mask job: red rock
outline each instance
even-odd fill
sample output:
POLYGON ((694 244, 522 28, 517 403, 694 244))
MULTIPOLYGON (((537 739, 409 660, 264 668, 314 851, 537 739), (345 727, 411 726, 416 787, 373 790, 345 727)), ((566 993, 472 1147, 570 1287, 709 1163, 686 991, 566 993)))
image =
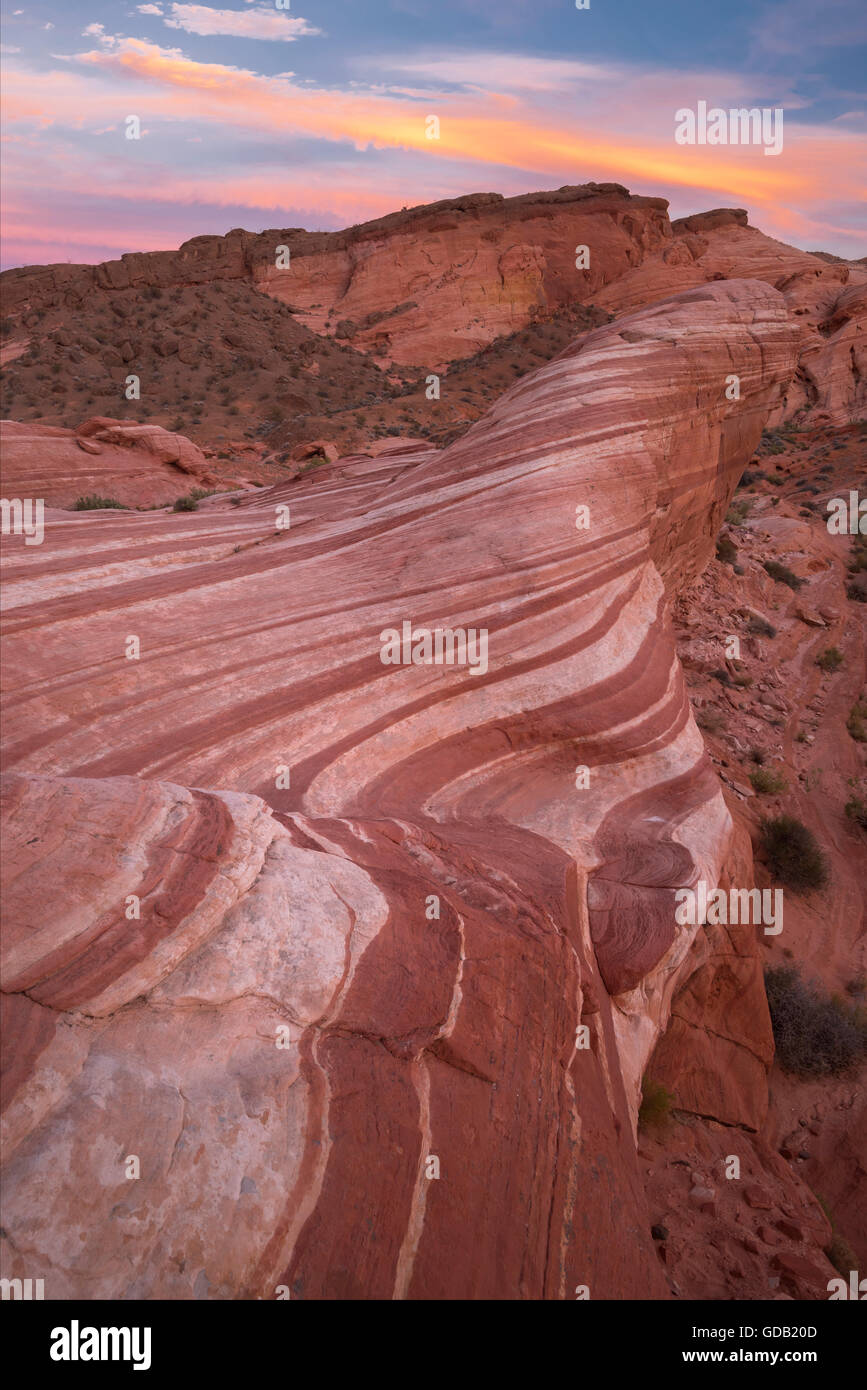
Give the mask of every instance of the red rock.
MULTIPOLYGON (((24 1036, 4 1148, 4 1277, 24 1276, 23 1261, 51 1270, 50 1298, 269 1298, 285 1283, 296 1298, 565 1299, 582 1283, 595 1299, 669 1296, 653 1241, 634 1135, 641 1079, 679 984, 688 990, 701 928, 674 923, 676 888, 751 868, 688 704, 666 603, 706 565, 734 486, 796 364, 799 338, 780 293, 760 283, 719 281, 595 331, 514 387, 455 445, 344 457, 296 480, 190 514, 51 517, 42 548, 4 536, 8 614, 5 640, 8 912, 3 979, 18 996, 24 1036), (488 668, 381 663, 381 632, 404 622, 486 628, 488 668), (722 394, 727 371, 741 374, 739 411, 722 394), (126 1154, 142 1157, 135 1188, 122 1174, 126 1154), (124 658, 129 633, 140 637, 141 661, 124 658), (576 529, 576 505, 590 507, 590 530, 576 529), (288 534, 274 531, 279 507, 293 516, 288 534)), ((99 420, 83 436, 134 455, 146 439, 99 420)), ((719 1016, 702 979, 682 1021, 697 1034, 719 1016)), ((746 953, 730 941, 732 1010, 746 953)), ((747 1105, 723 1087, 719 1105, 747 1105)))
POLYGON ((793 1252, 781 1251, 774 1256, 772 1266, 779 1271, 783 1291, 791 1293, 795 1298, 816 1298, 827 1297, 827 1287, 828 1279, 834 1277, 833 1267, 828 1262, 793 1252))
POLYGON ((784 1219, 776 1221, 776 1227, 783 1235, 792 1240, 799 1242, 803 1242, 806 1238, 806 1234, 803 1227, 795 1221, 784 1219))
POLYGON ((777 1246, 781 1245, 781 1235, 775 1228, 766 1225, 759 1227, 758 1233, 761 1239, 766 1245, 777 1246))
POLYGON ((70 507, 78 497, 89 494, 107 496, 129 506, 172 503, 181 492, 188 491, 191 483, 208 486, 215 482, 202 451, 188 439, 153 425, 140 425, 99 417, 85 421, 76 431, 8 421, 0 422, 0 437, 3 449, 3 481, 5 496, 41 497, 48 506, 70 507))
POLYGON ((743 1189, 743 1197, 746 1204, 755 1209, 770 1210, 774 1205, 772 1196, 766 1189, 754 1184, 746 1184, 743 1189))

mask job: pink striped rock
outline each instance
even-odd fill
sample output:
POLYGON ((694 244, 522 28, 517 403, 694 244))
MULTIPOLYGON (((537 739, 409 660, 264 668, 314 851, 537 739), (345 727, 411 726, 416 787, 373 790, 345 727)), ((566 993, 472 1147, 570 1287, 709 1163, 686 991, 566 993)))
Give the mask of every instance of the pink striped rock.
POLYGON ((426 447, 341 459, 293 482, 184 515, 48 515, 43 546, 6 545, 6 790, 9 1011, 18 1046, 8 1065, 4 1276, 24 1275, 22 1249, 46 1277, 46 1298, 496 1298, 667 1297, 668 1285, 653 1247, 634 1138, 640 1074, 663 1027, 697 929, 674 923, 674 889, 729 872, 734 826, 692 717, 667 615, 667 598, 702 569, 737 478, 796 367, 798 335, 781 293, 758 281, 706 285, 597 331, 507 392, 469 433, 442 453, 426 447), (426 660, 444 629, 476 635, 450 665, 426 660), (432 634, 409 641, 419 663, 383 662, 403 652, 404 623, 432 634))

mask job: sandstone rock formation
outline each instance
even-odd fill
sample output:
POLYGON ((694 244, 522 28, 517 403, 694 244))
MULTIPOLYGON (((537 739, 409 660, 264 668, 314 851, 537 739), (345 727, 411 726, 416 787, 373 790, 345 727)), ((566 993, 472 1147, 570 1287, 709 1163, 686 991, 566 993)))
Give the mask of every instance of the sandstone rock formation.
POLYGON ((153 425, 140 425, 99 417, 84 421, 75 432, 54 427, 9 421, 0 422, 0 446, 2 450, 2 487, 6 497, 41 497, 48 506, 69 507, 80 497, 93 494, 113 499, 125 505, 166 505, 194 485, 208 488, 217 482, 202 451, 188 439, 153 425))
MULTIPOLYGON (((20 1047, 8 1063, 4 1275, 22 1274, 23 1251, 38 1255, 49 1297, 271 1298, 284 1285, 294 1298, 495 1298, 666 1297, 672 1289, 653 1241, 634 1132, 642 1072, 670 1016, 697 1038, 712 1001, 710 958, 729 962, 728 1074, 708 1102, 717 1120, 755 1130, 764 1120, 762 1077, 772 1051, 752 929, 714 940, 674 920, 677 887, 743 880, 751 858, 692 719, 667 604, 706 564, 733 488, 797 369, 800 334, 782 293, 757 280, 705 284, 595 331, 508 391, 468 434, 443 451, 400 447, 323 464, 292 483, 211 504, 199 515, 49 516, 43 548, 8 540, 5 737, 12 930, 5 939, 7 1004, 20 1047), (485 662, 383 664, 384 634, 403 626, 486 631, 485 662), (740 400, 725 396, 728 373, 740 376, 740 400)), ((778 1278, 799 1290, 795 1258, 783 1250, 778 1278)), ((809 1284, 824 1258, 814 1246, 809 1284)))

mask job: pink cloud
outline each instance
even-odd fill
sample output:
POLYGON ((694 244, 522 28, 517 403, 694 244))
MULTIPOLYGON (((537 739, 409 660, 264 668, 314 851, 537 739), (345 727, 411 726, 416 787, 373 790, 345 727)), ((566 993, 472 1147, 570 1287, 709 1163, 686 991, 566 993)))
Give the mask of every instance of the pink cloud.
MULTIPOLYGON (((836 207, 858 204, 863 184, 863 140, 841 122, 809 126, 787 105, 784 152, 770 160, 758 148, 677 146, 673 139, 675 108, 701 97, 726 104, 751 104, 745 77, 716 73, 616 72, 569 60, 534 59, 520 66, 507 54, 459 67, 443 56, 395 63, 394 71, 439 82, 479 77, 472 87, 447 93, 385 86, 324 89, 226 64, 195 62, 180 51, 136 39, 115 39, 110 47, 83 53, 37 83, 28 68, 11 66, 7 79, 7 127, 41 142, 43 186, 72 195, 91 185, 101 198, 248 207, 252 213, 311 204, 353 223, 406 204, 488 187, 507 192, 596 179, 621 181, 636 191, 673 197, 683 212, 723 204, 749 207, 753 223, 778 236, 798 234, 801 244, 820 245, 825 229, 837 223, 825 210, 832 196, 836 207), (279 152, 292 133, 329 143, 328 158, 291 167, 279 152), (253 169, 243 165, 243 152, 228 157, 220 145, 224 132, 238 141, 274 137, 274 157, 258 152, 253 169), (201 166, 178 169, 159 138, 170 131, 174 142, 203 141, 201 166), (122 138, 122 122, 134 111, 156 138, 131 149, 122 138), (91 142, 101 129, 105 152, 94 162, 92 142, 84 153, 75 145, 81 131, 91 142), (441 118, 441 140, 425 139, 425 117, 432 112, 441 118)), ((10 166, 9 179, 18 190, 38 190, 32 153, 10 166)), ((837 229, 837 240, 852 238, 850 254, 860 254, 854 230, 837 229)))

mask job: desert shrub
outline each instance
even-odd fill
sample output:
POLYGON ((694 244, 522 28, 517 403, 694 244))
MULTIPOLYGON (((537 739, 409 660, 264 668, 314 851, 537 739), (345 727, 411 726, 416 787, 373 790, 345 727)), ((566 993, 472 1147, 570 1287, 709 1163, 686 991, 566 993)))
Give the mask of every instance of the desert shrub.
POLYGON ((858 742, 867 742, 867 728, 864 721, 867 720, 867 697, 862 697, 853 705, 847 720, 847 729, 851 737, 858 742))
POLYGON ((725 519, 726 523, 733 525, 741 525, 750 512, 751 508, 751 504, 749 500, 745 499, 739 499, 733 502, 726 514, 725 519))
POLYGON ((104 509, 130 509, 115 499, 104 497, 94 494, 80 496, 74 503, 72 509, 78 511, 104 509))
POLYGON ((845 806, 845 812, 846 816, 860 826, 862 829, 867 830, 867 801, 860 797, 853 794, 847 802, 845 806))
POLYGON ((724 563, 732 564, 735 560, 738 553, 737 548, 729 536, 725 535, 721 535, 718 539, 716 545, 716 553, 717 559, 724 563))
POLYGON ((826 672, 831 673, 836 671, 843 665, 844 659, 842 652, 836 647, 832 647, 825 649, 816 659, 816 665, 826 672))
POLYGON ((847 584, 846 591, 847 598, 852 601, 859 602, 867 602, 867 575, 863 574, 856 574, 852 580, 847 584))
POLYGON ((662 1126, 669 1118, 674 1097, 669 1093, 665 1087, 645 1077, 642 1083, 642 1098, 639 1110, 638 1121, 639 1128, 643 1130, 662 1126))
POLYGON ((750 774, 750 781, 755 791, 759 794, 775 795, 784 792, 787 787, 787 781, 779 772, 766 768, 760 768, 750 774))
POLYGON ((768 575, 776 581, 783 583, 794 590, 800 589, 805 581, 797 576, 787 567, 776 561, 766 561, 763 566, 768 575))
POLYGON ((175 512, 184 512, 197 510, 198 503, 196 498, 191 494, 177 498, 174 503, 172 510, 175 512))
POLYGON ((697 712, 695 717, 698 727, 705 732, 716 735, 723 731, 725 725, 721 712, 712 706, 705 706, 697 712))
POLYGON ((817 984, 804 982, 796 965, 769 967, 765 972, 765 985, 778 1059, 784 1071, 803 1077, 836 1075, 844 1072, 867 1053, 867 1014, 861 1006, 848 1003, 839 997, 826 995, 817 984))
POLYGON ((787 814, 764 819, 761 824, 763 847, 773 876, 781 882, 797 890, 822 887, 829 879, 827 859, 813 833, 799 819, 787 814))
POLYGON ((846 567, 850 573, 857 573, 867 571, 867 536, 858 533, 854 537, 852 543, 852 554, 846 567))
POLYGON ((858 1258, 850 1244, 839 1232, 834 1230, 830 1244, 825 1252, 830 1262, 841 1276, 848 1279, 851 1271, 859 1268, 858 1258))
POLYGON ((752 615, 749 619, 747 625, 747 629, 751 634, 765 636, 771 638, 777 636, 777 629, 767 620, 757 615, 752 615))

